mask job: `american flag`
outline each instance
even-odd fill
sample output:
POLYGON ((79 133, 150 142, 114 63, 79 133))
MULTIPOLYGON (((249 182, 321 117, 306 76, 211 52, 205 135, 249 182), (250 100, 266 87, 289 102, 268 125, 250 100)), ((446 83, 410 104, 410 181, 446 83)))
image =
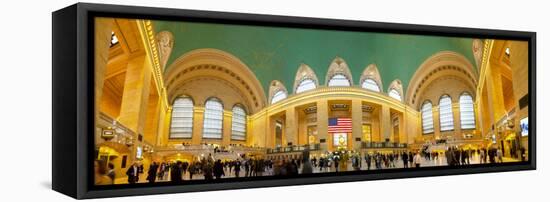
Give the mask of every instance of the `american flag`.
POLYGON ((328 132, 331 133, 351 133, 352 131, 352 123, 351 118, 329 118, 328 123, 328 132))

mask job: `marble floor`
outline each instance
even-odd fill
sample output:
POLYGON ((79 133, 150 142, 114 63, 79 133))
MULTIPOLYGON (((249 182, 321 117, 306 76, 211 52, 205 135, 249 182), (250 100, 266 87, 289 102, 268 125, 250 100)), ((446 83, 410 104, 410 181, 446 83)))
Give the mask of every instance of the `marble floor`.
MULTIPOLYGON (((441 157, 434 159, 427 160, 429 159, 422 158, 421 167, 447 166, 446 157, 441 157)), ((383 167, 380 169, 397 169, 404 168, 403 160, 399 159, 392 164, 395 166, 387 167, 383 167)), ((313 173, 335 172, 334 166, 331 167, 322 169, 322 170, 318 167, 313 167, 313 173)), ((470 158, 470 164, 479 164, 481 163, 478 155, 475 155, 470 158)), ((127 177, 121 177, 116 179, 115 180, 115 184, 127 184, 127 177)), ((228 168, 225 171, 226 175, 221 178, 234 178, 235 174, 233 170, 230 173, 228 168)), ((139 183, 146 183, 147 169, 144 173, 140 174, 139 183)), ((203 180, 204 176, 201 174, 194 174, 192 180, 203 180)), ((504 157, 503 160, 504 163, 509 162, 518 162, 519 160, 511 158, 504 157)), ((361 166, 361 170, 368 170, 366 161, 362 158, 361 166)), ((273 170, 268 168, 264 173, 263 171, 263 176, 268 176, 273 175, 273 170)), ((170 178, 168 171, 163 180, 159 180, 157 177, 157 182, 168 181, 170 178)), ((190 180, 189 172, 184 173, 184 180, 190 180)), ((239 176, 241 177, 245 176, 245 171, 243 167, 240 172, 239 176)), ((349 161, 347 171, 352 171, 351 161, 349 161)), ((376 170, 373 162, 370 169, 372 170, 376 170)), ((409 167, 413 167, 410 164, 409 167)), ((341 169, 340 172, 344 172, 341 169)), ((301 172, 301 169, 298 170, 301 172)))

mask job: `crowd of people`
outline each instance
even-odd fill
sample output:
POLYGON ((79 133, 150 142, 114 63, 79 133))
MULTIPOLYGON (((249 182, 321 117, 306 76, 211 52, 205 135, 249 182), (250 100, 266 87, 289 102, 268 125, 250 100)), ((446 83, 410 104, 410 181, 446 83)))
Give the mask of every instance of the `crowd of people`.
MULTIPOLYGON (((145 174, 147 182, 152 183, 159 181, 181 182, 186 178, 190 180, 197 179, 199 175, 205 180, 215 180, 227 177, 250 177, 271 175, 278 176, 289 176, 313 173, 315 169, 319 172, 334 172, 347 171, 350 164, 352 170, 367 170, 397 168, 417 168, 422 166, 423 162, 436 161, 443 157, 448 166, 468 165, 473 161, 473 157, 477 156, 480 164, 491 163, 503 163, 503 155, 501 150, 496 148, 468 149, 461 149, 457 147, 450 147, 444 152, 429 151, 425 148, 417 151, 395 152, 380 153, 380 152, 364 153, 341 151, 327 153, 318 157, 311 157, 307 151, 298 156, 284 156, 277 158, 244 157, 239 159, 222 161, 221 159, 215 159, 211 154, 207 156, 192 162, 177 161, 173 162, 152 162, 149 166, 146 174, 142 164, 134 163, 126 169, 127 182, 131 184, 138 183, 141 174, 145 174)), ((95 160, 94 169, 96 184, 115 184, 115 171, 113 163, 106 164, 101 160, 95 160)))

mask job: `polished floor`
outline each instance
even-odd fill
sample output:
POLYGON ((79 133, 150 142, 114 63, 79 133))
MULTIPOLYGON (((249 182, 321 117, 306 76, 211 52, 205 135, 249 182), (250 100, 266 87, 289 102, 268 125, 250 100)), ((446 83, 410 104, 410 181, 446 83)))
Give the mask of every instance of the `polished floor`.
MULTIPOLYGON (((420 166, 423 167, 447 166, 447 162, 445 157, 438 157, 440 158, 430 159, 422 158, 420 166)), ((404 168, 404 162, 400 159, 389 164, 393 165, 388 167, 382 166, 381 170, 382 169, 397 169, 404 168)), ((313 167, 313 173, 335 172, 336 170, 333 164, 331 167, 326 167, 322 169, 318 167, 313 167)), ((470 158, 470 164, 479 164, 481 163, 479 155, 475 155, 470 158)), ((127 177, 121 177, 116 179, 115 180, 115 184, 127 184, 127 177)), ((234 178, 235 174, 233 170, 230 173, 228 167, 225 171, 226 175, 221 178, 234 178)), ((145 173, 140 174, 139 183, 146 183, 147 169, 143 172, 145 173)), ((503 163, 512 162, 518 162, 519 160, 507 157, 503 157, 503 163)), ((266 168, 265 172, 263 172, 263 176, 269 176, 273 175, 273 169, 266 168)), ((366 161, 362 158, 361 166, 361 170, 369 170, 366 161)), ((194 174, 192 180, 204 180, 204 176, 201 174, 194 174)), ((157 182, 169 181, 170 177, 169 172, 166 172, 166 174, 162 180, 157 179, 157 182)), ((352 171, 353 169, 352 164, 351 166, 351 159, 347 164, 347 171, 352 171)), ((190 180, 189 172, 184 173, 184 180, 190 180)), ((242 168, 239 175, 241 177, 245 176, 245 170, 246 169, 242 168)), ((374 163, 371 163, 370 170, 374 170, 378 169, 374 166, 374 163)), ((298 171, 301 172, 301 167, 298 171)), ((410 164, 409 167, 413 167, 410 164)), ((339 171, 342 172, 342 170, 339 171)))

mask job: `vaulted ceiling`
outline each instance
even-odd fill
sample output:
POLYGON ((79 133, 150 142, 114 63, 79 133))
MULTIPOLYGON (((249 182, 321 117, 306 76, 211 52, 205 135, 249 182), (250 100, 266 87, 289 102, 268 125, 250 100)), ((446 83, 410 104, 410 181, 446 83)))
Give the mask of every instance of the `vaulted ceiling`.
POLYGON ((174 35, 174 46, 167 63, 166 68, 170 68, 170 64, 176 59, 186 53, 195 49, 208 48, 219 49, 232 54, 237 57, 253 71, 267 94, 271 80, 281 80, 287 89, 292 89, 296 72, 301 63, 309 65, 315 72, 321 85, 325 83, 325 75, 332 60, 336 57, 340 57, 344 59, 350 68, 353 77, 354 85, 358 85, 362 71, 370 64, 376 64, 380 73, 384 91, 394 79, 400 79, 403 84, 403 89, 407 89, 409 81, 419 66, 432 55, 440 51, 452 51, 463 55, 475 66, 474 57, 472 51, 472 43, 473 39, 444 37, 360 32, 273 27, 187 22, 163 21, 153 21, 155 32, 168 31, 174 35))

